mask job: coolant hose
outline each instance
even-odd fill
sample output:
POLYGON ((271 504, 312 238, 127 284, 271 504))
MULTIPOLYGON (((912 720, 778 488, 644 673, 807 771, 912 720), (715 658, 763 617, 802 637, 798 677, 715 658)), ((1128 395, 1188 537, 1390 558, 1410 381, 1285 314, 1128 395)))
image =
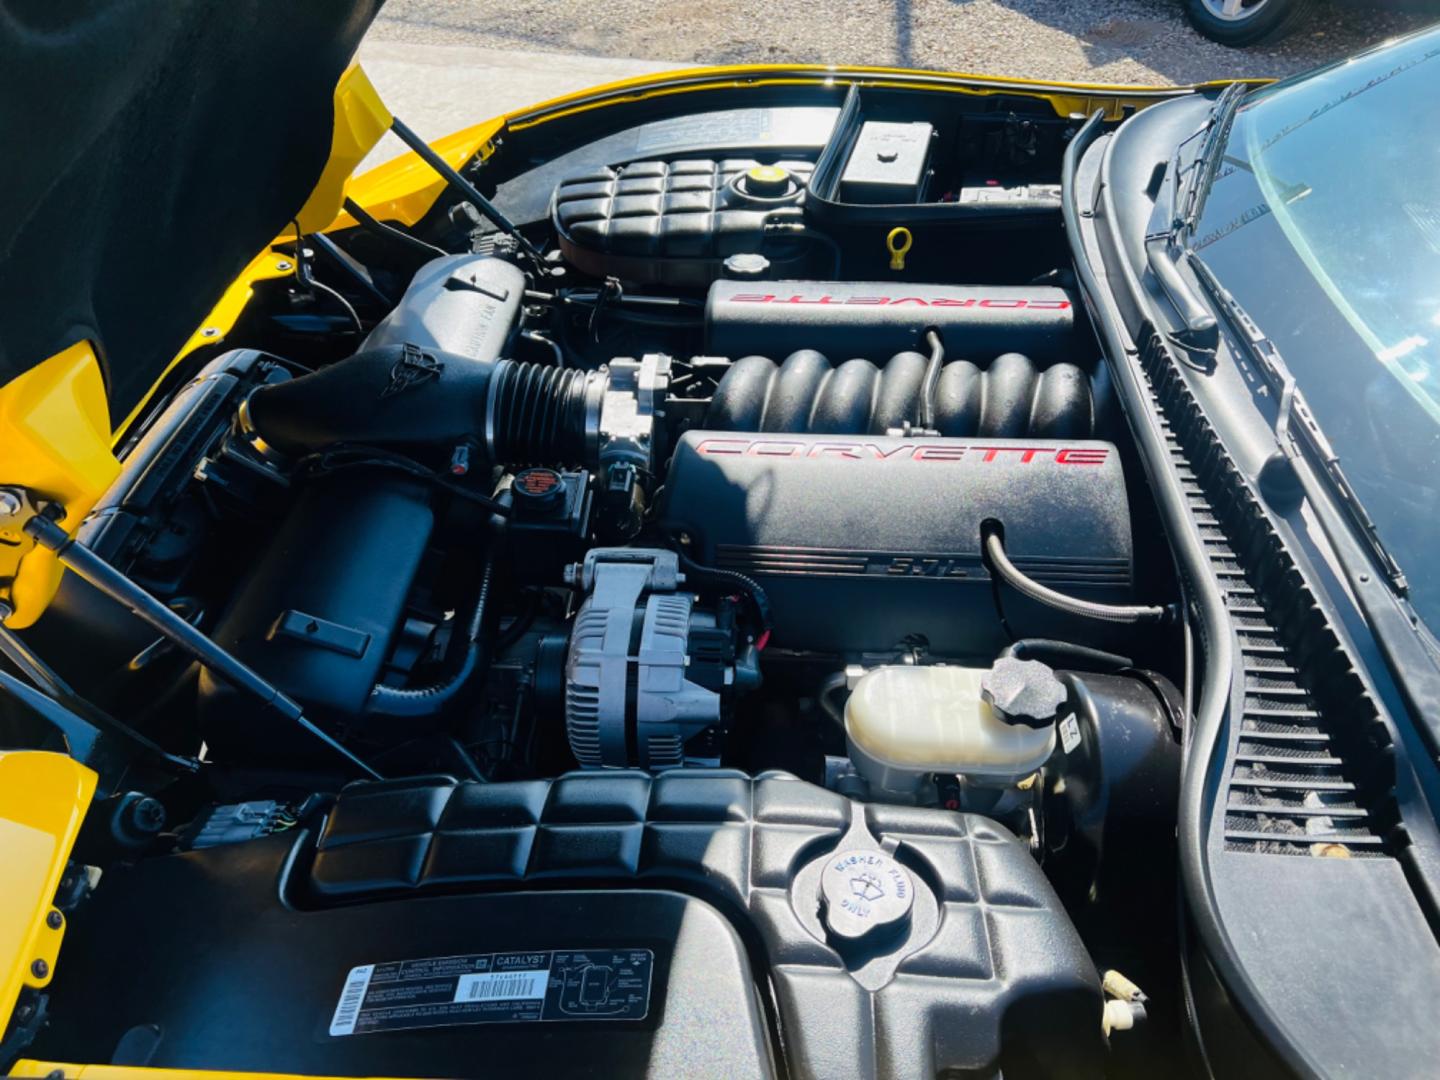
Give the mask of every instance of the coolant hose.
POLYGON ((1171 614, 1167 607, 1148 605, 1114 605, 1084 600, 1054 590, 1028 577, 1009 560, 1004 548, 1003 540, 998 531, 989 531, 983 537, 984 551, 992 573, 1003 582, 1023 595, 1038 603, 1064 613, 1103 622, 1122 624, 1157 623, 1165 621, 1171 614))

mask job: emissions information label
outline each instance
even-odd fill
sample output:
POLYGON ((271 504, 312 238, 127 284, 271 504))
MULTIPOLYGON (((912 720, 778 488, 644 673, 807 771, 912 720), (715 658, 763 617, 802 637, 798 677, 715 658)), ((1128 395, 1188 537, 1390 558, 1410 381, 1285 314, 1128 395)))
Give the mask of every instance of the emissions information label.
POLYGON ((648 1016, 654 956, 650 949, 621 949, 489 953, 370 964, 351 968, 329 1025, 329 1034, 335 1037, 403 1029, 504 1022, 575 1020, 640 1021, 648 1016))

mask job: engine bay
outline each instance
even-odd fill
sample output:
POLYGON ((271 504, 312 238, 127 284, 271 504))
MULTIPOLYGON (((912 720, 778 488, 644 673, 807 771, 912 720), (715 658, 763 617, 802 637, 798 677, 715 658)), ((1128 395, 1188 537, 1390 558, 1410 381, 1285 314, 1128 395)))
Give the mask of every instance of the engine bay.
MULTIPOLYGON (((122 477, 81 527, 80 543, 210 640, 234 663, 208 663, 75 572, 24 642, 72 690, 167 754, 204 762, 177 779, 154 752, 119 770, 75 863, 106 868, 78 903, 37 1048, 59 1060, 398 1075, 472 1075, 477 1049, 525 1075, 724 1073, 728 1075, 1144 1076, 1178 1067, 1175 794, 1194 663, 1173 562, 1111 377, 1068 262, 1059 216, 1059 159, 1077 121, 1000 94, 980 102, 855 88, 838 108, 772 106, 661 120, 516 167, 476 161, 464 171, 483 204, 454 189, 413 229, 351 209, 355 225, 280 246, 295 274, 258 290, 243 325, 129 432, 122 477), (217 926, 237 928, 219 949, 235 983, 201 1008, 177 971, 217 926)), ((0 712, 0 724, 43 746, 31 718, 0 712)))

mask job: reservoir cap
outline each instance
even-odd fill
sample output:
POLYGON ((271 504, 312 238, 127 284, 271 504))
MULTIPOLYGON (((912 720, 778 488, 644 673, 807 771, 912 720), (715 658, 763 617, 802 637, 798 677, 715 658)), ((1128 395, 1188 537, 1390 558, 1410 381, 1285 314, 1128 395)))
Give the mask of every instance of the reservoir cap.
POLYGON ((876 849, 849 849, 829 856, 821 875, 822 914, 826 927, 833 936, 850 942, 903 929, 907 925, 913 904, 914 884, 908 871, 889 855, 876 849))
POLYGON ((783 196, 789 191, 790 172, 779 165, 755 165, 746 172, 743 184, 745 194, 766 198, 773 198, 783 196))
POLYGON ((981 679, 981 696, 998 718, 1007 723, 1041 729, 1053 723, 1067 697, 1066 689, 1049 666, 1037 661, 1027 661, 1002 656, 981 679))

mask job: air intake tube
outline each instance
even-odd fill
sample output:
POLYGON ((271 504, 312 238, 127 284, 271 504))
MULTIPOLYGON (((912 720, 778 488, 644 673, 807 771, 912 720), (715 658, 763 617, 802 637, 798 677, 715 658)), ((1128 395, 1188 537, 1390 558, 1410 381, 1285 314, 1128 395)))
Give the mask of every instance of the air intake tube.
POLYGON ((439 446, 480 439, 492 463, 510 466, 541 464, 560 466, 582 464, 594 454, 608 375, 505 360, 487 362, 406 344, 367 349, 333 365, 289 381, 257 388, 242 406, 240 422, 252 438, 286 454, 300 456, 343 442, 380 446, 439 446))

